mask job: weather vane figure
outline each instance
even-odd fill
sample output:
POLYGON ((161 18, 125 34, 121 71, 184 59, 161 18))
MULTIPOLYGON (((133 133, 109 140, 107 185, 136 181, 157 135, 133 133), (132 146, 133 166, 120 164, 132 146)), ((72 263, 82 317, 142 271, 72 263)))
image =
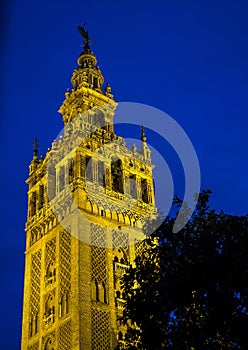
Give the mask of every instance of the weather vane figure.
POLYGON ((89 36, 88 31, 85 30, 86 21, 81 28, 81 26, 78 26, 78 30, 79 32, 82 36, 84 40, 83 40, 85 45, 84 48, 85 51, 90 51, 89 42, 93 43, 92 40, 90 40, 89 36))

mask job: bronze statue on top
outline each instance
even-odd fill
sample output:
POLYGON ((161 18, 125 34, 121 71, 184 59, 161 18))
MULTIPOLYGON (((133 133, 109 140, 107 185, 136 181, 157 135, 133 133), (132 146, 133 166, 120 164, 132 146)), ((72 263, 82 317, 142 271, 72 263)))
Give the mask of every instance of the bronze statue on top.
POLYGON ((83 40, 85 45, 84 50, 86 51, 90 51, 89 42, 92 42, 89 37, 88 31, 86 31, 84 27, 85 27, 86 23, 86 21, 81 28, 81 26, 78 26, 78 30, 81 35, 83 36, 84 40, 83 40))

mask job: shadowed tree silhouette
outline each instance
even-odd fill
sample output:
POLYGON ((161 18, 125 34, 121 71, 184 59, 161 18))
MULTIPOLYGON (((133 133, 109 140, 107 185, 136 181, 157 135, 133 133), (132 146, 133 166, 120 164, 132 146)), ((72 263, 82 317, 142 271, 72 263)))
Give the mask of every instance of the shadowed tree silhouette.
MULTIPOLYGON (((247 336, 248 320, 248 216, 232 216, 222 212, 216 213, 208 204, 211 190, 201 192, 196 209, 191 219, 179 233, 172 233, 175 217, 167 217, 161 226, 150 236, 142 242, 143 249, 141 254, 135 259, 135 267, 131 266, 124 276, 122 282, 122 287, 126 297, 126 302, 122 322, 128 327, 124 343, 119 344, 119 349, 142 349, 146 350, 179 349, 201 350, 206 349, 248 349, 248 340, 247 336)), ((174 204, 178 210, 182 201, 176 198, 174 204)))

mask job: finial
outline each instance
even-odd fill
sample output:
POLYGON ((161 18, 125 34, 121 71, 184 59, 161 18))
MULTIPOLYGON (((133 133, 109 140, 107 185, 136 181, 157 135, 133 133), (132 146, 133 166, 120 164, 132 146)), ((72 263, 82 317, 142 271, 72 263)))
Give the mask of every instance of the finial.
POLYGON ((37 138, 35 138, 33 142, 33 148, 34 146, 33 153, 33 158, 34 160, 38 159, 38 153, 39 143, 37 138))
POLYGON ((132 151, 135 153, 137 151, 137 147, 135 143, 133 143, 132 146, 132 151))
POLYGON ((84 52, 91 52, 90 49, 89 42, 94 43, 90 40, 89 36, 88 31, 86 31, 84 27, 85 27, 86 23, 86 21, 81 28, 81 26, 79 26, 77 27, 80 34, 83 36, 84 40, 83 39, 84 43, 84 52))
POLYGON ((111 93, 111 87, 109 83, 107 83, 105 89, 106 92, 111 93))
POLYGON ((68 98, 70 96, 70 92, 71 93, 69 88, 67 88, 65 93, 65 97, 68 98))
POLYGON ((146 138, 147 139, 145 135, 145 131, 146 131, 144 127, 145 126, 141 126, 140 128, 141 132, 140 130, 141 136, 141 140, 144 142, 146 142, 146 138))
POLYGON ((109 83, 107 83, 105 89, 105 95, 108 97, 113 99, 113 94, 111 92, 111 87, 109 83))

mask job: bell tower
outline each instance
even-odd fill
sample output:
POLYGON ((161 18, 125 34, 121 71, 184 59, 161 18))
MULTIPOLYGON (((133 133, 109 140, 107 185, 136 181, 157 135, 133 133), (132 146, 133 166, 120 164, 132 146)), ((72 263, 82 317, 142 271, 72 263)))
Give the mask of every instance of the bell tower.
POLYGON ((63 134, 54 141, 44 157, 39 156, 37 139, 34 143, 34 154, 29 168, 28 187, 28 215, 26 225, 26 249, 22 335, 22 350, 110 350, 115 348, 125 332, 118 320, 122 313, 125 297, 121 293, 120 278, 138 253, 140 240, 144 237, 143 222, 148 214, 154 216, 156 212, 150 151, 147 145, 144 127, 141 131, 142 146, 139 152, 135 145, 131 150, 126 147, 123 138, 115 134, 113 118, 117 104, 114 100, 109 83, 103 90, 104 79, 95 56, 90 48, 90 39, 84 27, 77 27, 84 40, 84 48, 78 59, 78 67, 74 70, 71 80, 73 88, 66 91, 64 101, 59 110, 63 117, 64 127, 63 134))

